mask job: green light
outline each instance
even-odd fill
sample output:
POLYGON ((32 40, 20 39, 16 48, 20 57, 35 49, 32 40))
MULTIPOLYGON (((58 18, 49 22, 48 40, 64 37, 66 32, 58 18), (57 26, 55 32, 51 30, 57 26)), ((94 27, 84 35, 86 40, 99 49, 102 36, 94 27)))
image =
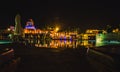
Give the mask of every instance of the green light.
POLYGON ((0 41, 0 44, 4 44, 13 43, 11 41, 0 41))
POLYGON ((105 36, 103 34, 100 34, 96 35, 96 41, 97 43, 101 43, 104 39, 105 36))

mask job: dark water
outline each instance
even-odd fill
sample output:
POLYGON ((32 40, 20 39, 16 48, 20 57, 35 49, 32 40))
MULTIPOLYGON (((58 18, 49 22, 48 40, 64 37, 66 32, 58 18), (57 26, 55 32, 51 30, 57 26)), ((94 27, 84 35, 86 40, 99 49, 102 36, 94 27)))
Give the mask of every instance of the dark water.
POLYGON ((79 46, 88 46, 92 47, 95 46, 95 40, 86 40, 82 41, 78 40, 49 40, 51 41, 45 40, 28 40, 27 43, 33 45, 37 47, 43 47, 56 48, 77 48, 79 46))
POLYGON ((81 40, 83 41, 79 40, 35 40, 31 39, 33 40, 27 40, 25 43, 36 46, 37 47, 44 47, 48 48, 46 47, 53 48, 76 48, 80 46, 91 47, 97 47, 107 45, 113 45, 120 44, 120 42, 116 41, 110 41, 96 42, 96 40, 81 40))

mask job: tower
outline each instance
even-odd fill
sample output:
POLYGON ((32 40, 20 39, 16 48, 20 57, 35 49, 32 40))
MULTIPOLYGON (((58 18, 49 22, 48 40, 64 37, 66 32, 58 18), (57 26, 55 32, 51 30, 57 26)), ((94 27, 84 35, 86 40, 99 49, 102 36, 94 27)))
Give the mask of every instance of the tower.
POLYGON ((15 17, 15 28, 14 35, 22 35, 22 31, 21 22, 21 18, 19 14, 18 13, 15 17))

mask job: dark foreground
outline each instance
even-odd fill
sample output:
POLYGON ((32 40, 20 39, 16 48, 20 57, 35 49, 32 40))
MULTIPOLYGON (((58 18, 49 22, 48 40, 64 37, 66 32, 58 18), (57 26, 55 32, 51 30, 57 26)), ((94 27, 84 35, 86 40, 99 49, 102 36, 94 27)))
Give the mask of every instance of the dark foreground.
POLYGON ((42 72, 40 71, 45 72, 67 72, 82 71, 86 71, 84 72, 90 71, 95 72, 95 70, 91 67, 89 63, 86 59, 85 57, 80 57, 80 55, 78 55, 70 51, 57 52, 60 50, 57 51, 56 49, 54 52, 52 52, 48 49, 45 49, 48 51, 42 51, 41 54, 37 55, 28 55, 21 57, 24 59, 20 60, 23 62, 20 64, 18 71, 17 69, 17 72, 42 72))
MULTIPOLYGON (((17 63, 16 68, 14 71, 10 71, 13 72, 118 72, 118 70, 116 68, 114 61, 111 57, 95 51, 90 49, 89 50, 83 47, 75 48, 77 49, 61 48, 54 49, 46 48, 35 48, 30 46, 16 45, 15 47, 14 45, 15 53, 16 57, 19 57, 19 63, 17 63)), ((11 68, 12 70, 12 65, 11 68)), ((8 72, 10 72, 9 70, 8 72)))

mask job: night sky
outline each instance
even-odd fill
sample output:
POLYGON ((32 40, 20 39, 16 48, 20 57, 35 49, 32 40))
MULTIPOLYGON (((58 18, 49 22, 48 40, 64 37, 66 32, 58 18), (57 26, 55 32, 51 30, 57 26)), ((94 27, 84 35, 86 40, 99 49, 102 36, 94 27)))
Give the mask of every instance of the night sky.
POLYGON ((91 0, 87 1, 88 0, 83 1, 79 0, 22 0, 18 0, 12 1, 14 0, 5 1, 5 0, 0 2, 0 26, 1 24, 0 28, 5 28, 11 25, 13 25, 15 24, 14 19, 16 14, 18 13, 20 14, 22 19, 21 18, 22 26, 24 27, 27 20, 31 18, 33 19, 37 28, 41 28, 45 26, 46 25, 53 25, 56 23, 62 26, 60 27, 63 28, 68 28, 68 26, 73 27, 79 27, 81 31, 88 29, 86 28, 97 29, 104 29, 106 25, 111 25, 115 27, 117 27, 120 22, 120 6, 119 2, 111 1, 100 1, 96 0, 92 1, 91 0))

